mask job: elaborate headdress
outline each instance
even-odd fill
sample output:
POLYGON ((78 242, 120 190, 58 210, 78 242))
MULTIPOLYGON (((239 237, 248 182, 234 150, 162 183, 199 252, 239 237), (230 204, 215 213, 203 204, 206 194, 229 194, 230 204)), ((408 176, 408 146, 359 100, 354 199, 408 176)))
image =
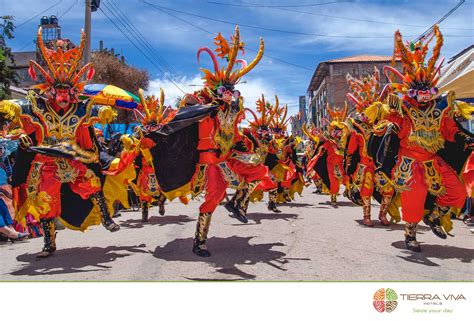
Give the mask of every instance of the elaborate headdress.
POLYGON ((50 49, 45 46, 42 36, 42 28, 40 27, 37 34, 37 45, 43 59, 46 64, 47 70, 43 69, 37 62, 31 60, 28 72, 32 79, 36 81, 36 70, 40 72, 46 82, 41 84, 35 85, 34 88, 38 88, 43 92, 51 89, 55 87, 59 87, 75 89, 75 91, 70 94, 74 94, 83 90, 84 86, 94 75, 94 70, 92 64, 88 63, 80 69, 79 68, 85 43, 85 33, 81 30, 81 38, 80 45, 72 49, 68 50, 60 45, 66 45, 58 41, 55 45, 56 49, 50 49), (87 81, 81 81, 81 76, 87 72, 87 81))
POLYGON ((440 69, 444 59, 441 59, 437 64, 443 42, 443 36, 439 30, 438 26, 434 26, 433 30, 427 38, 415 43, 411 42, 406 44, 403 41, 401 33, 397 30, 395 34, 395 56, 400 58, 403 66, 403 73, 398 72, 396 69, 390 66, 385 66, 384 71, 387 77, 390 79, 389 71, 400 79, 401 83, 396 83, 392 80, 391 86, 398 92, 406 95, 414 100, 418 96, 428 100, 439 92, 436 87, 440 74, 440 69), (426 63, 425 62, 429 50, 428 45, 436 37, 436 42, 433 48, 433 53, 426 63))
POLYGON ((321 135, 321 132, 317 130, 319 129, 313 128, 308 128, 306 124, 307 123, 303 123, 302 128, 302 132, 310 139, 315 143, 318 144, 320 140, 319 136, 321 135))
POLYGON ((268 101, 266 101, 264 96, 262 93, 262 97, 256 101, 256 113, 252 110, 248 108, 244 110, 249 112, 253 115, 254 121, 250 121, 249 124, 252 128, 256 129, 263 128, 268 128, 270 127, 276 113, 277 113, 279 106, 279 101, 277 95, 275 95, 275 105, 271 105, 268 101))
POLYGON ((288 108, 288 104, 279 108, 277 108, 277 111, 273 120, 271 124, 271 127, 273 131, 278 132, 285 132, 289 121, 290 121, 290 118, 287 119, 288 108))
POLYGON ((344 126, 343 124, 347 117, 348 111, 348 107, 347 102, 345 102, 344 107, 340 109, 332 108, 331 107, 328 102, 327 106, 327 110, 329 115, 331 119, 330 126, 335 126, 341 128, 344 126))
POLYGON ((169 106, 165 107, 164 103, 165 99, 164 89, 160 88, 160 96, 158 100, 154 95, 145 97, 143 89, 139 89, 139 96, 140 100, 144 113, 143 119, 141 120, 142 124, 146 129, 155 130, 159 129, 163 126, 168 123, 173 119, 176 114, 178 110, 173 109, 169 106))
POLYGON ((387 107, 382 104, 382 101, 390 89, 390 85, 387 84, 380 93, 380 73, 376 66, 374 68, 374 74, 361 78, 354 78, 348 73, 346 77, 351 93, 347 93, 346 97, 350 100, 355 103, 356 110, 359 114, 363 114, 366 120, 365 121, 373 124, 385 114, 387 107))
POLYGON ((346 94, 346 97, 350 100, 355 103, 356 111, 360 113, 372 104, 377 101, 381 101, 389 88, 388 84, 385 86, 382 92, 380 90, 380 73, 377 67, 374 65, 374 73, 365 77, 355 78, 349 74, 346 75, 346 79, 348 83, 351 92, 346 94))
POLYGON ((210 89, 217 92, 218 94, 222 94, 220 91, 231 88, 238 83, 241 78, 256 66, 263 56, 264 48, 264 42, 262 37, 260 40, 260 46, 257 55, 252 62, 248 64, 244 59, 237 59, 238 51, 241 50, 243 55, 245 43, 240 40, 240 36, 238 26, 236 26, 234 35, 231 38, 230 44, 223 37, 220 32, 217 36, 214 43, 216 47, 215 51, 218 57, 227 60, 227 65, 221 68, 216 56, 213 51, 206 47, 200 48, 197 53, 198 62, 201 53, 204 52, 208 53, 212 60, 214 69, 213 71, 207 69, 201 68, 201 70, 204 74, 205 86, 210 89), (240 64, 242 68, 233 70, 236 64, 240 64))

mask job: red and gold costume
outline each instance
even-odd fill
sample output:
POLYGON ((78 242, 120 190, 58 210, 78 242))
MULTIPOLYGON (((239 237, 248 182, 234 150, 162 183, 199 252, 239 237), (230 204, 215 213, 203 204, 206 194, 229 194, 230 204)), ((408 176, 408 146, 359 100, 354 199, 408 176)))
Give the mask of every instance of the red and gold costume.
POLYGON ((24 134, 20 139, 22 148, 31 152, 18 159, 18 168, 23 171, 30 170, 26 174, 26 182, 16 188, 16 199, 18 206, 17 220, 21 222, 29 212, 43 223, 45 246, 39 256, 46 257, 56 250, 54 224, 54 219, 59 217, 68 228, 83 230, 93 224, 102 223, 110 231, 117 231, 120 227, 112 221, 102 190, 102 183, 100 177, 99 155, 93 128, 94 122, 109 119, 114 114, 110 107, 98 107, 93 105, 93 100, 79 101, 78 96, 86 82, 80 79, 86 72, 88 80, 92 78, 94 70, 92 65, 88 64, 78 70, 86 37, 83 32, 80 46, 69 50, 63 50, 59 41, 54 49, 49 49, 43 44, 41 27, 38 32, 37 45, 49 71, 42 68, 38 63, 31 61, 29 72, 32 78, 36 80, 36 71, 39 71, 46 82, 35 86, 39 94, 30 91, 28 98, 31 105, 22 111, 20 118, 24 134), (28 162, 28 157, 31 162, 21 169, 22 162, 28 162), (74 206, 80 202, 84 207, 74 206))
POLYGON ((142 222, 148 222, 149 205, 155 198, 158 202, 160 215, 165 215, 165 209, 164 204, 167 198, 161 192, 155 172, 152 153, 150 151, 157 144, 151 139, 143 135, 160 129, 174 118, 178 110, 164 106, 165 96, 162 87, 160 90, 160 98, 158 99, 154 96, 149 96, 145 98, 142 89, 139 90, 139 95, 144 114, 142 120, 142 126, 135 134, 139 136, 139 142, 136 147, 136 149, 140 156, 140 164, 137 164, 139 171, 137 182, 137 192, 141 203, 142 213, 142 222))
MULTIPOLYGON (((237 188, 243 184, 251 184, 262 179, 267 173, 266 167, 254 165, 247 155, 239 153, 233 150, 233 146, 243 139, 237 127, 244 118, 243 100, 235 86, 245 74, 255 67, 262 57, 264 49, 263 39, 260 40, 260 47, 255 59, 248 64, 245 60, 237 59, 238 52, 244 50, 244 44, 240 39, 239 30, 237 26, 230 43, 219 33, 215 40, 217 56, 226 60, 227 64, 224 68, 220 68, 216 56, 213 51, 207 48, 199 48, 198 53, 198 59, 202 52, 207 52, 212 59, 214 70, 201 69, 204 73, 205 87, 193 95, 198 103, 216 106, 213 113, 199 120, 198 129, 198 143, 197 148, 199 155, 196 173, 190 185, 194 195, 205 189, 205 199, 199 209, 199 216, 194 241, 193 252, 200 256, 210 256, 206 246, 206 241, 212 214, 216 208, 226 195, 226 189, 230 186, 237 188), (237 69, 233 68, 238 64, 242 67, 237 69)), ((233 214, 239 216, 238 211, 233 214)))
MULTIPOLYGON (((401 204, 403 215, 403 219, 406 223, 405 232, 405 239, 408 250, 420 251, 420 246, 416 239, 417 224, 423 219, 425 212, 425 202, 430 195, 434 200, 434 208, 424 220, 436 235, 442 238, 446 238, 444 223, 450 220, 449 209, 462 208, 466 197, 466 191, 455 170, 441 157, 437 153, 447 144, 458 144, 465 150, 469 150, 472 145, 472 138, 460 130, 453 117, 454 110, 468 106, 456 102, 452 91, 448 95, 436 97, 438 90, 436 86, 442 61, 437 64, 441 47, 444 39, 436 25, 428 38, 416 43, 412 43, 407 46, 403 43, 401 34, 397 31, 395 35, 395 49, 403 64, 403 74, 388 66, 384 68, 385 72, 392 72, 401 82, 391 84, 395 92, 401 95, 401 100, 396 96, 391 96, 390 103, 391 113, 385 118, 397 126, 400 145, 398 153, 398 161, 393 170, 393 176, 395 188, 401 195, 401 204), (434 37, 436 41, 433 50, 433 55, 425 62, 428 51, 428 45, 434 37)), ((472 108, 468 108, 462 114, 469 115, 472 108)))
MULTIPOLYGON (((363 224, 370 227, 374 227, 371 218, 371 198, 374 194, 375 176, 375 164, 373 159, 368 150, 368 145, 370 137, 373 131, 373 127, 388 111, 380 101, 383 95, 380 89, 380 74, 376 66, 374 74, 360 79, 354 78, 348 74, 346 78, 350 87, 351 92, 346 95, 355 105, 357 113, 356 117, 350 118, 348 122, 351 128, 345 155, 345 169, 350 179, 350 186, 348 190, 348 197, 353 201, 362 206, 363 210, 363 224)), ((381 198, 381 203, 379 217, 381 224, 386 226, 390 224, 386 216, 393 193, 393 189, 390 184, 384 189, 380 190, 381 198)))
POLYGON ((329 188, 331 203, 333 206, 337 206, 337 197, 341 183, 346 184, 347 180, 343 165, 345 141, 346 141, 348 130, 347 126, 344 122, 346 119, 348 109, 346 104, 343 109, 339 110, 333 109, 328 105, 328 112, 332 119, 323 133, 325 140, 319 147, 317 153, 309 163, 307 168, 309 173, 314 169, 322 179, 325 185, 329 188))
POLYGON ((246 211, 250 200, 253 202, 263 200, 263 192, 269 192, 269 197, 268 210, 275 212, 280 212, 276 207, 276 196, 278 183, 274 175, 274 169, 278 163, 277 151, 274 145, 271 129, 272 124, 279 108, 279 101, 277 96, 275 96, 275 105, 270 104, 263 95, 256 103, 256 113, 250 109, 245 109, 252 114, 254 119, 248 123, 250 126, 246 132, 246 136, 251 143, 248 150, 253 152, 261 166, 265 166, 268 170, 268 172, 258 185, 254 185, 253 188, 249 188, 238 190, 235 196, 236 198, 235 202, 242 200, 244 210, 246 211))

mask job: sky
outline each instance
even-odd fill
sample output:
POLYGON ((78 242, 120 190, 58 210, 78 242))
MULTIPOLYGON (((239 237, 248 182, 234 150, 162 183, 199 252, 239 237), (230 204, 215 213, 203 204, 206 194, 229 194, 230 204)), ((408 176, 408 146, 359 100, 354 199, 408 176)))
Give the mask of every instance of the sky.
MULTIPOLYGON (((167 104, 171 104, 185 92, 190 92, 202 85, 200 67, 211 68, 211 60, 204 54, 198 64, 196 53, 201 46, 214 49, 213 38, 220 31, 227 40, 233 34, 235 23, 239 25, 241 38, 246 44, 244 59, 251 61, 255 56, 260 37, 265 40, 265 54, 261 61, 243 80, 237 87, 246 99, 246 107, 254 108, 256 99, 263 93, 270 101, 277 94, 281 104, 288 104, 291 115, 298 110, 298 96, 305 95, 314 70, 320 62, 343 57, 362 54, 391 55, 393 51, 393 37, 395 30, 400 29, 405 40, 413 40, 457 4, 460 0, 377 0, 304 0, 300 1, 280 0, 102 0, 99 11, 92 13, 92 49, 97 49, 102 39, 106 48, 114 48, 116 53, 124 54, 127 64, 148 70, 151 79, 148 92, 157 94, 162 86, 165 91, 167 104), (127 33, 133 26, 134 34, 127 33), (118 30, 122 28, 127 37, 118 30)), ((11 15, 15 17, 15 38, 6 43, 15 51, 34 50, 35 46, 33 42, 41 15, 58 15, 63 36, 77 43, 84 23, 85 0, 0 0, 0 16, 11 15)), ((444 37, 442 56, 449 58, 474 43, 473 9, 474 0, 466 0, 461 7, 439 25, 444 37)))

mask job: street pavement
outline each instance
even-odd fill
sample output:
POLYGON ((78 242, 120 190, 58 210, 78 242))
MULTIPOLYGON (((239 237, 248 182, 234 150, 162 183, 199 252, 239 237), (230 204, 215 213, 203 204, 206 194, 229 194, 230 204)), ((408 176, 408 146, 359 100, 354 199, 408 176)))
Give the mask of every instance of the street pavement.
MULTIPOLYGON (((195 200, 186 206, 176 201, 166 205, 166 216, 159 216, 156 206, 150 210, 150 223, 141 223, 139 212, 125 211, 117 220, 121 226, 121 231, 112 234, 99 225, 84 233, 67 230, 59 231, 57 239, 58 250, 52 257, 41 260, 35 259, 35 254, 42 249, 42 238, 13 243, 0 243, 0 280, 21 280, 114 281, 226 280, 313 281, 473 281, 474 236, 461 221, 454 221, 454 236, 444 240, 438 238, 425 226, 421 224, 418 237, 422 247, 422 253, 413 253, 405 249, 402 223, 385 227, 378 224, 372 229, 361 225, 361 208, 354 206, 340 195, 338 208, 333 208, 328 202, 329 196, 312 194, 313 188, 308 188, 294 202, 280 205, 281 214, 268 213, 265 202, 249 205, 249 224, 243 224, 228 215, 223 206, 219 207, 213 217, 209 235, 208 246, 213 256, 206 258, 197 257, 191 251, 199 202, 195 200)), ((378 217, 378 206, 372 205, 373 218, 378 217)))

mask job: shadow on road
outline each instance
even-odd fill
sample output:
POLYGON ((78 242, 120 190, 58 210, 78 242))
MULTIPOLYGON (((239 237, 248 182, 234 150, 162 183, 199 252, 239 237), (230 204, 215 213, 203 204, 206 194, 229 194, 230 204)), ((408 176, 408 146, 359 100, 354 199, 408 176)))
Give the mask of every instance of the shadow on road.
POLYGON ((142 219, 131 219, 124 221, 120 221, 120 226, 124 228, 134 229, 138 229, 148 225, 154 226, 155 225, 161 226, 170 225, 183 225, 186 223, 195 221, 196 220, 186 215, 169 216, 153 216, 149 217, 149 221, 145 223, 140 221, 142 219))
POLYGON ((290 202, 288 203, 279 203, 278 202, 277 207, 287 207, 294 208, 292 207, 298 208, 302 208, 311 207, 315 204, 305 203, 298 203, 290 202))
POLYGON ((437 258, 442 260, 449 259, 456 259, 463 263, 471 263, 474 258, 474 249, 456 247, 454 246, 444 245, 446 246, 431 244, 426 244, 422 243, 421 246, 422 252, 417 253, 410 251, 406 250, 406 246, 404 241, 392 242, 392 246, 398 249, 402 249, 407 256, 398 255, 400 258, 409 262, 431 266, 438 266, 440 265, 428 259, 431 258, 437 258))
MULTIPOLYGON (((247 216, 248 219, 254 221, 256 226, 257 225, 261 224, 263 220, 282 220, 289 221, 293 219, 297 219, 298 215, 294 214, 278 213, 249 213, 247 216)), ((247 225, 245 224, 237 224, 240 225, 247 225)))
POLYGON ((133 253, 148 253, 148 251, 141 249, 146 246, 143 244, 135 246, 110 246, 105 248, 97 247, 80 247, 58 250, 51 257, 43 259, 37 259, 35 254, 25 254, 17 256, 17 261, 27 263, 20 269, 9 274, 18 276, 25 275, 29 276, 38 275, 50 275, 76 273, 80 273, 97 271, 112 268, 104 264, 112 262, 119 258, 130 256, 133 253))
MULTIPOLYGON (((364 225, 362 219, 355 220, 359 225, 365 228, 372 229, 383 229, 387 231, 404 231, 404 228, 405 224, 402 224, 392 223, 388 226, 383 226, 378 220, 378 219, 373 218, 372 221, 374 223, 374 227, 369 228, 364 225)), ((418 233, 422 235, 427 231, 430 231, 430 228, 426 226, 420 225, 418 225, 418 233)))
MULTIPOLYGON (((168 261, 193 262, 204 262, 216 267, 216 272, 232 276, 236 276, 242 279, 255 279, 256 275, 247 273, 239 269, 236 265, 254 265, 258 263, 264 263, 272 267, 281 271, 287 271, 284 267, 291 259, 285 257, 286 253, 279 251, 273 250, 273 247, 280 247, 286 245, 282 243, 250 244, 250 240, 254 237, 245 237, 234 236, 226 238, 212 237, 207 242, 213 256, 206 258, 202 258, 195 255, 191 251, 193 242, 193 238, 177 239, 168 243, 162 247, 157 247, 153 255, 154 257, 168 261)), ((194 280, 204 280, 199 278, 187 278, 194 280)))
MULTIPOLYGON (((337 204, 338 207, 355 207, 357 206, 353 203, 349 201, 338 201, 337 204)), ((325 202, 320 202, 317 204, 322 205, 329 205, 330 207, 328 208, 333 209, 335 208, 332 206, 330 201, 329 200, 325 202)))

